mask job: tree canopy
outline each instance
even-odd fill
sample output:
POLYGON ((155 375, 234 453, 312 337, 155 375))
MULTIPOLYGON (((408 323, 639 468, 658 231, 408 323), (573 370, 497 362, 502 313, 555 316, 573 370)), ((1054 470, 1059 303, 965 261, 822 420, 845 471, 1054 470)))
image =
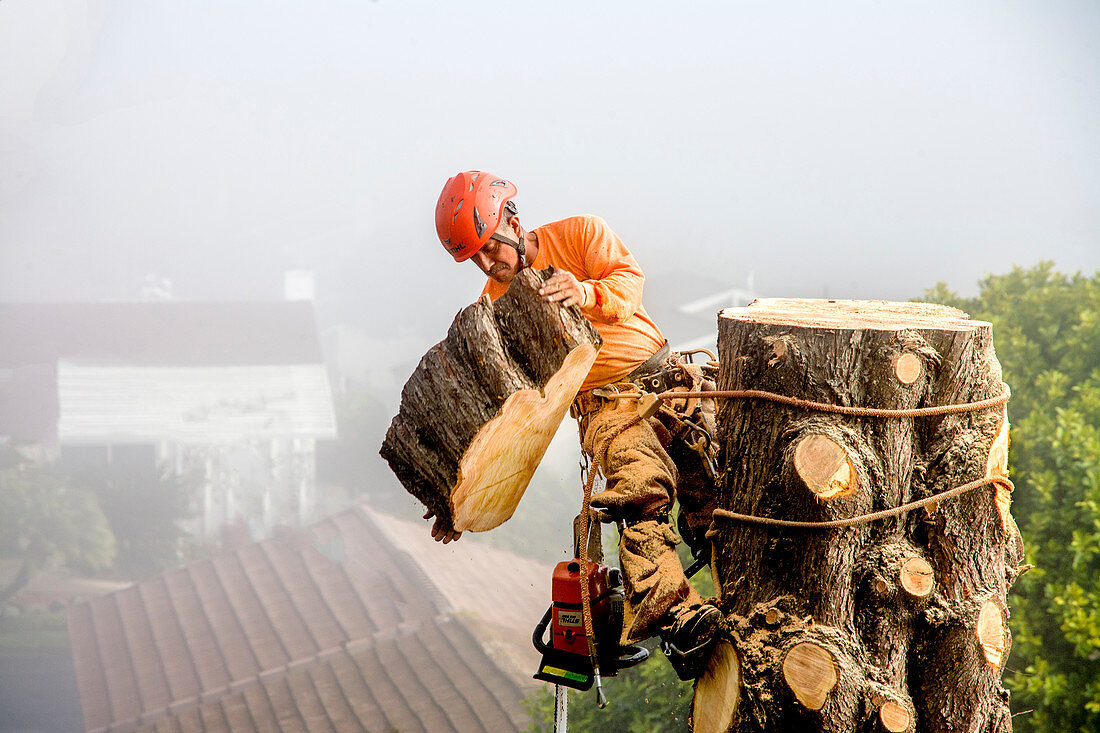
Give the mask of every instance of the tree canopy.
POLYGON ((1025 542, 1028 561, 1036 567, 1016 581, 1010 602, 1014 642, 1005 679, 1014 696, 1015 728, 1020 731, 1094 731, 1100 729, 1100 281, 1097 276, 1056 273, 1053 263, 1046 262, 1032 268, 1014 268, 1010 273, 985 277, 976 298, 960 298, 940 283, 922 299, 956 306, 976 318, 993 322, 996 351, 1013 396, 1009 406, 1011 429, 1010 472, 1015 485, 1013 512, 1025 542))
POLYGON ((6 588, 0 589, 0 606, 24 587, 41 570, 53 564, 65 564, 91 571, 109 567, 116 556, 116 540, 92 492, 74 487, 49 468, 22 461, 12 452, 6 452, 0 464, 0 554, 22 561, 17 576, 6 588))

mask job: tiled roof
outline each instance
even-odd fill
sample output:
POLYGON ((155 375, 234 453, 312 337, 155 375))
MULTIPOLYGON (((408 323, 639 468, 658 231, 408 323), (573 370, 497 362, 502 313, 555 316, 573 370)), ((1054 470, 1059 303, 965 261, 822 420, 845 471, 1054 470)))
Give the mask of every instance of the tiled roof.
POLYGON ((52 363, 61 358, 112 364, 175 366, 229 366, 320 363, 322 358, 312 304, 306 301, 232 302, 157 301, 153 302, 41 303, 0 304, 0 367, 52 363))
MULTIPOLYGON (((521 700, 528 690, 524 675, 485 650, 488 644, 510 645, 507 630, 493 641, 475 627, 498 625, 486 616, 489 606, 501 605, 495 589, 486 595, 449 593, 471 607, 455 606, 430 578, 456 562, 454 552, 431 556, 433 548, 412 547, 416 557, 395 543, 395 538, 427 527, 408 525, 358 507, 333 516, 302 532, 286 534, 171 572, 69 610, 69 625, 86 729, 93 730, 294 730, 507 731, 527 728, 521 700)), ((526 628, 526 639, 549 599, 549 568, 496 551, 474 543, 462 550, 480 570, 521 585, 546 584, 543 594, 521 594, 508 606, 516 628, 526 628)), ((466 582, 475 590, 486 578, 475 573, 466 582)))

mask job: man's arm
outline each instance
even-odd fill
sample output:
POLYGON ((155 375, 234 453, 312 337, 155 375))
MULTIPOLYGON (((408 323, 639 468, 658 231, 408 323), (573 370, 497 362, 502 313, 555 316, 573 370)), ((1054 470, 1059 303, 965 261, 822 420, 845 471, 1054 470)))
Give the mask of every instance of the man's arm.
POLYGON ((622 241, 600 217, 585 217, 581 235, 585 244, 584 260, 587 278, 581 285, 591 289, 591 299, 582 308, 586 316, 593 320, 609 323, 619 323, 633 315, 640 308, 645 277, 638 263, 622 241))
POLYGON ((583 280, 573 273, 561 269, 541 287, 539 293, 552 302, 561 302, 564 306, 578 305, 588 319, 608 323, 618 323, 632 316, 640 306, 644 279, 641 269, 620 238, 599 217, 577 217, 569 222, 574 228, 566 234, 568 241, 579 250, 578 254, 584 265, 583 280))

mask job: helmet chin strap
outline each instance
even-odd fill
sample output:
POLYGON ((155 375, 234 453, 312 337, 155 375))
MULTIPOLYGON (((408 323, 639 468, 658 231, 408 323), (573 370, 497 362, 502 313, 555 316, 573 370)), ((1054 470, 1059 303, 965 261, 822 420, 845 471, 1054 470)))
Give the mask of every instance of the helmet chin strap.
POLYGON ((505 237, 494 232, 490 238, 507 244, 513 247, 517 252, 519 260, 519 265, 517 269, 517 273, 528 266, 525 254, 525 236, 521 228, 521 234, 518 241, 513 241, 505 237))

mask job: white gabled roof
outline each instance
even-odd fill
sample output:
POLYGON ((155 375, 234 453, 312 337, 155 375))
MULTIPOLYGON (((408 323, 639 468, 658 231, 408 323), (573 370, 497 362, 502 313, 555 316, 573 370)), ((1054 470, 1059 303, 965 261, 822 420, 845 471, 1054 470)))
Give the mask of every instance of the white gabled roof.
POLYGON ((196 443, 230 442, 242 439, 262 437, 334 438, 337 433, 327 372, 322 364, 296 364, 233 366, 127 366, 86 363, 61 359, 57 362, 58 416, 58 438, 65 442, 140 442, 166 440, 196 443))

